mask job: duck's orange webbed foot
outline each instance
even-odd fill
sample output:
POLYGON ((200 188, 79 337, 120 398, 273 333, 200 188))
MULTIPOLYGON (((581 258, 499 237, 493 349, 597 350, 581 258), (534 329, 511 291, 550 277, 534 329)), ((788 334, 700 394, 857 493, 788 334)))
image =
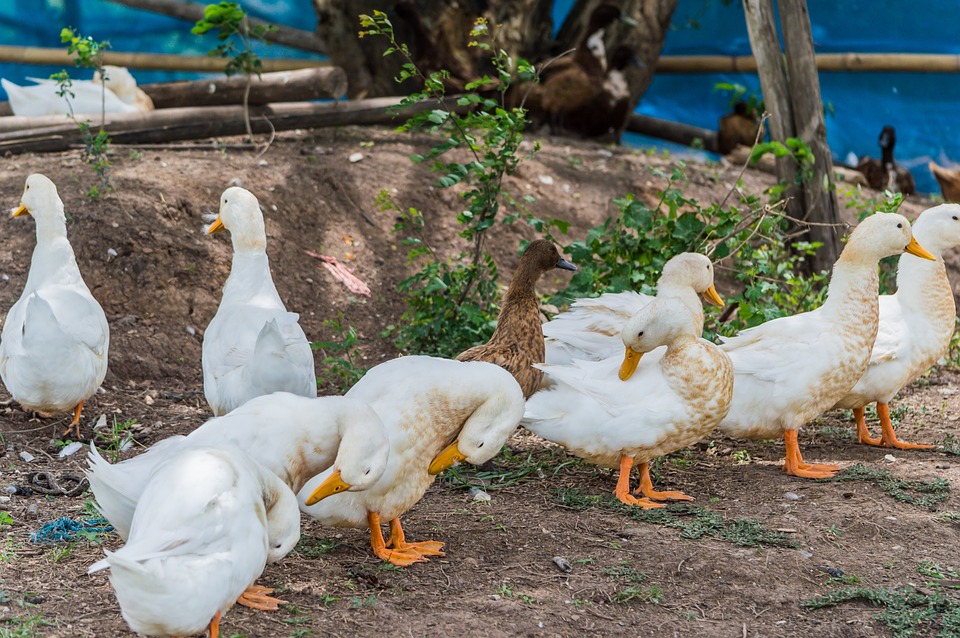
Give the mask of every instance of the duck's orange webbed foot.
POLYGON ((640 507, 644 509, 652 509, 665 507, 665 504, 657 503, 645 497, 638 499, 630 493, 630 485, 629 480, 630 474, 633 464, 633 458, 626 455, 621 455, 620 462, 620 470, 617 484, 613 493, 616 498, 625 504, 640 507))
POLYGON ((411 550, 423 556, 445 556, 443 551, 444 543, 435 541, 407 542, 398 517, 389 521, 390 531, 390 536, 386 543, 387 548, 392 546, 395 550, 404 551, 411 550))
POLYGON ((900 449, 934 449, 932 445, 908 443, 898 440, 889 413, 889 407, 887 403, 877 402, 877 412, 880 419, 882 431, 878 446, 900 449))
POLYGON ((649 463, 645 462, 640 464, 640 484, 633 494, 641 494, 645 497, 654 501, 692 501, 696 499, 679 491, 654 491, 649 470, 649 463))
POLYGON ((878 436, 877 438, 871 437, 868 429, 866 425, 865 414, 865 410, 862 406, 861 408, 855 408, 854 413, 857 430, 857 439, 860 444, 876 446, 876 445, 880 445, 881 440, 878 436))
POLYGON ((62 437, 66 438, 66 437, 70 436, 72 431, 75 431, 76 440, 80 440, 80 418, 84 402, 85 401, 80 401, 74 410, 74 417, 72 421, 63 432, 62 437))
POLYGON ((404 567, 419 562, 426 562, 426 559, 418 552, 413 549, 406 549, 398 548, 392 549, 387 549, 380 525, 380 514, 373 511, 368 514, 368 525, 370 529, 371 537, 371 545, 375 555, 382 559, 395 565, 404 567))
POLYGON ((278 610, 280 604, 285 604, 288 602, 268 595, 274 592, 274 589, 256 585, 250 585, 235 602, 246 607, 262 611, 269 611, 278 610))
POLYGON ((784 430, 784 437, 786 452, 786 456, 783 468, 787 474, 804 478, 820 479, 833 477, 840 468, 839 466, 830 464, 812 464, 804 463, 799 448, 797 430, 784 430))

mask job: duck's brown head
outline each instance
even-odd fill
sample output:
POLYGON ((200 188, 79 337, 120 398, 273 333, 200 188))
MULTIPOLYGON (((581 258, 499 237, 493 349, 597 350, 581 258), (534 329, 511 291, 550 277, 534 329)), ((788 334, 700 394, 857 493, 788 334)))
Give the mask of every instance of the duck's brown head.
POLYGON ((577 266, 564 259, 551 241, 541 239, 531 242, 524 251, 521 256, 519 269, 535 271, 537 276, 556 268, 574 271, 578 270, 577 266))

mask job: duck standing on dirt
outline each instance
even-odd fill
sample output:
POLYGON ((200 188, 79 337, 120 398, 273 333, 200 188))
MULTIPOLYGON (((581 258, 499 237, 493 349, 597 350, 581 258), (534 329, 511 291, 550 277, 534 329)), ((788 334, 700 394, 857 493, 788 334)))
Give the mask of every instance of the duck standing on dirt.
POLYGON ((88 574, 110 568, 110 577, 125 621, 136 632, 152 636, 188 636, 209 628, 211 636, 218 637, 220 617, 238 601, 258 609, 276 609, 278 601, 272 598, 264 606, 255 594, 252 602, 243 599, 269 560, 273 542, 279 542, 282 553, 290 552, 300 538, 300 515, 293 492, 274 475, 237 448, 192 447, 158 464, 150 473, 136 509, 126 544, 89 568, 88 574))
POLYGON ((400 566, 425 561, 427 556, 443 556, 443 543, 435 541, 407 542, 399 518, 421 499, 439 472, 460 461, 481 464, 493 458, 518 426, 524 410, 524 397, 514 378, 500 367, 484 362, 461 362, 425 356, 405 356, 375 366, 345 394, 347 398, 359 400, 371 406, 383 422, 391 448, 386 469, 374 484, 362 490, 348 484, 333 468, 311 479, 298 494, 302 511, 325 525, 369 529, 372 549, 379 558, 400 566), (389 521, 390 537, 384 540, 380 524, 389 521))
POLYGON ((542 365, 549 386, 529 399, 522 425, 545 439, 559 443, 575 455, 601 465, 619 469, 619 478, 613 494, 622 502, 646 509, 664 507, 657 501, 693 499, 680 492, 655 492, 649 473, 649 461, 692 444, 707 435, 727 413, 733 392, 733 370, 730 358, 711 343, 699 337, 703 327, 702 306, 692 310, 680 297, 658 296, 625 323, 620 337, 627 352, 599 361, 574 360, 569 365, 542 365), (639 499, 630 494, 630 474, 634 463, 639 463, 640 483, 635 493, 642 495, 639 499))
POLYGON ((941 167, 931 160, 928 164, 928 168, 936 179, 941 189, 941 193, 945 202, 960 202, 960 169, 954 168, 941 167))
POLYGON ((680 253, 667 261, 657 282, 657 294, 653 296, 630 291, 603 294, 598 297, 576 299, 569 310, 558 315, 542 326, 546 349, 546 364, 569 364, 576 360, 599 361, 621 353, 623 346, 621 335, 624 323, 658 297, 678 297, 698 320, 697 333, 703 333, 703 317, 701 295, 714 305, 723 306, 723 302, 714 285, 714 268, 709 257, 696 253, 680 253))
POLYGON ((13 217, 28 214, 36 220, 37 241, 23 293, 7 314, 0 337, 0 377, 13 398, 27 409, 52 414, 73 410, 74 416, 64 435, 68 435, 75 427, 76 438, 80 436, 79 422, 84 402, 92 396, 103 381, 107 370, 109 328, 104 312, 84 282, 68 239, 63 204, 52 181, 39 173, 27 178, 20 206, 13 213, 13 217))
POLYGON ((532 365, 544 362, 545 349, 540 317, 539 304, 534 288, 543 274, 555 268, 576 271, 577 267, 562 257, 552 242, 545 240, 537 240, 530 243, 524 251, 513 279, 504 296, 495 331, 487 343, 468 349, 457 356, 457 361, 485 361, 499 365, 511 373, 520 385, 526 399, 540 388, 543 373, 532 365))
POLYGON ((909 221, 901 215, 877 213, 862 221, 853 231, 833 269, 826 302, 813 311, 775 319, 744 331, 720 345, 733 361, 735 375, 734 394, 729 412, 719 427, 728 435, 739 438, 768 439, 783 436, 786 449, 785 472, 795 476, 810 478, 829 478, 840 469, 836 465, 804 463, 798 445, 798 430, 808 421, 831 407, 848 394, 867 370, 878 328, 879 315, 878 292, 878 263, 882 258, 907 252, 925 259, 935 260, 912 236, 909 221))
POLYGON ((854 388, 833 407, 853 410, 857 426, 858 441, 863 444, 902 449, 933 449, 931 445, 913 444, 899 441, 890 418, 888 403, 902 387, 911 383, 932 366, 947 352, 956 325, 956 306, 943 258, 943 252, 960 245, 960 204, 944 204, 923 211, 912 226, 913 236, 934 256, 935 262, 908 254, 900 256, 897 278, 897 293, 879 297, 880 316, 878 333, 870 358, 869 366, 854 388), (870 436, 865 420, 865 406, 876 401, 882 436, 875 438, 870 436))
POLYGON ((212 234, 225 228, 230 231, 234 251, 230 274, 224 286, 220 306, 204 333, 202 355, 205 397, 215 416, 224 415, 253 397, 283 391, 309 397, 317 397, 316 380, 312 350, 298 321, 298 314, 287 312, 272 280, 266 249, 266 237, 263 219, 258 200, 251 192, 238 187, 230 187, 221 195, 220 214, 207 231, 212 234))

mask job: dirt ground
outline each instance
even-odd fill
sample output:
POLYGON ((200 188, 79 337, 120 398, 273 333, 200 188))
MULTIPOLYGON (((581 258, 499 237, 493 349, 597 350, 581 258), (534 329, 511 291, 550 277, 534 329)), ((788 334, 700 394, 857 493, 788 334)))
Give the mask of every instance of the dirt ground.
MULTIPOLYGON (((290 604, 267 614, 236 606, 224 617, 222 636, 365 636, 386 630, 397 636, 797 636, 840 637, 893 635, 877 609, 862 599, 816 610, 800 603, 845 587, 882 588, 914 587, 929 603, 919 604, 903 632, 920 619, 915 636, 958 635, 943 615, 960 605, 952 588, 959 584, 960 499, 938 478, 960 486, 960 466, 953 441, 960 415, 959 374, 944 366, 905 391, 892 407, 905 441, 947 442, 943 450, 895 452, 855 445, 849 415, 834 412, 802 430, 801 445, 808 460, 860 467, 843 482, 799 480, 781 473, 782 442, 705 441, 659 462, 659 488, 683 490, 698 500, 654 515, 630 513, 609 498, 615 478, 522 431, 515 435, 489 472, 464 471, 442 478, 403 519, 408 539, 445 541, 447 556, 407 568, 392 568, 373 557, 363 531, 329 529, 304 518, 303 539, 295 552, 266 570, 260 582, 275 587, 290 604), (492 500, 476 500, 470 487, 481 486, 492 500)), ((394 285, 410 272, 389 214, 372 204, 378 189, 389 188, 401 205, 424 209, 431 243, 454 251, 456 193, 432 188, 433 177, 406 159, 427 141, 376 128, 282 134, 261 158, 229 148, 115 150, 113 176, 116 192, 97 202, 83 196, 94 179, 77 154, 7 157, 0 162, 0 197, 7 208, 17 205, 26 175, 40 171, 57 182, 68 213, 69 235, 86 281, 106 311, 111 327, 110 367, 105 383, 83 412, 84 440, 100 416, 119 423, 135 420, 136 443, 122 458, 175 433, 186 433, 210 417, 203 398, 200 361, 202 330, 213 316, 230 263, 229 237, 204 235, 203 213, 215 212, 220 191, 238 180, 259 197, 264 209, 274 281, 312 340, 336 336, 325 321, 336 318, 358 330, 357 364, 367 367, 398 355, 381 330, 398 321, 404 307, 394 285), (351 295, 305 249, 336 256, 374 291, 370 299, 351 295)), ((120 541, 112 532, 70 543, 34 544, 29 535, 56 517, 90 519, 89 494, 51 495, 25 489, 35 472, 48 472, 63 485, 84 466, 84 450, 60 459, 58 437, 68 419, 39 419, 25 412, 0 388, 0 532, 0 636, 130 636, 105 574, 86 576, 87 567, 120 541)), ((676 157, 560 140, 544 140, 544 149, 508 182, 515 195, 533 194, 532 214, 569 220, 575 237, 616 211, 610 200, 629 192, 652 199, 665 182, 651 170, 671 166, 676 157)), ((23 289, 35 240, 30 218, 0 220, 0 313, 10 307, 23 289)), ((736 181, 739 166, 694 163, 687 192, 704 201, 720 200, 736 181)), ((516 266, 518 240, 535 236, 525 223, 496 229, 491 247, 506 281, 516 266)), ((759 193, 773 181, 766 173, 746 171, 744 190, 759 193)), ((919 199, 904 206, 912 218, 929 203, 919 199)), ((565 278, 560 273, 544 282, 545 291, 565 278)))

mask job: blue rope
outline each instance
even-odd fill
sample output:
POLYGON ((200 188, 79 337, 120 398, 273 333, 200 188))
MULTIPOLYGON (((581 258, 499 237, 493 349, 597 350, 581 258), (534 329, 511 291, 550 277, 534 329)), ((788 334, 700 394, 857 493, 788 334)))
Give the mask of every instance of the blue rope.
POLYGON ((101 517, 94 518, 83 521, 78 521, 65 517, 61 517, 44 525, 30 535, 30 540, 35 543, 46 543, 71 542, 79 539, 78 537, 107 532, 114 530, 107 520, 101 517))

